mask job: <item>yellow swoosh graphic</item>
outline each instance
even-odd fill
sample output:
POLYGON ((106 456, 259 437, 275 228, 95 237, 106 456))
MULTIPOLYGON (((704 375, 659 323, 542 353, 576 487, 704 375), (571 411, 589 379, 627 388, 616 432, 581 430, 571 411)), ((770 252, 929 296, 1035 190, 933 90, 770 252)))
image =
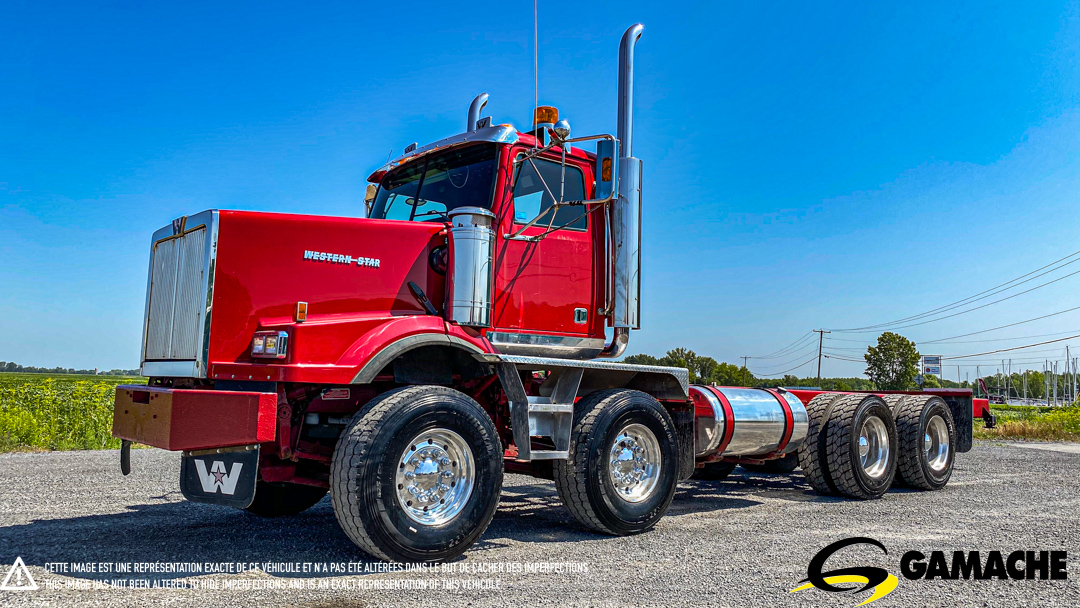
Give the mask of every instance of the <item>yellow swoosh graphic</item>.
MULTIPOLYGON (((874 588, 874 593, 868 598, 856 606, 863 606, 884 597, 893 591, 898 586, 898 578, 890 574, 886 580, 874 588)), ((842 575, 826 577, 824 579, 828 584, 851 583, 860 583, 864 584, 868 582, 868 578, 858 575, 842 575)), ((791 590, 790 593, 815 587, 812 583, 808 583, 791 590)))

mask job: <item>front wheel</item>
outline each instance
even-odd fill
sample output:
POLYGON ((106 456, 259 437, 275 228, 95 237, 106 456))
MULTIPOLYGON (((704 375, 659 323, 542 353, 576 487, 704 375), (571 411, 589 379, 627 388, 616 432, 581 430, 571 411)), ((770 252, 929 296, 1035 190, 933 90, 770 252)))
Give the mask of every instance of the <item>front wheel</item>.
POLYGON ((350 539, 364 551, 380 559, 404 562, 441 562, 458 556, 479 539, 493 518, 498 503, 503 477, 502 447, 492 420, 474 400, 456 390, 435 386, 415 386, 390 391, 377 397, 354 416, 335 448, 331 472, 331 496, 337 520, 350 539))
POLYGON ((677 488, 678 454, 674 425, 666 410, 652 397, 639 391, 617 389, 594 392, 581 399, 576 406, 568 459, 554 461, 554 478, 559 495, 570 512, 584 526, 600 532, 617 535, 629 535, 649 530, 666 512, 677 488))

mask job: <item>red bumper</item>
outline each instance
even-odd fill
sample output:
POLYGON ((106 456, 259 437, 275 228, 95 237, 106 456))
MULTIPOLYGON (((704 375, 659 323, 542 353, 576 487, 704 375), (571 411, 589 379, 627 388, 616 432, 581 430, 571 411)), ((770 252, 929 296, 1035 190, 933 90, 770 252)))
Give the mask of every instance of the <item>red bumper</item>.
POLYGON ((277 394, 271 393, 161 388, 141 386, 117 386, 114 404, 113 436, 135 442, 169 450, 195 450, 238 445, 272 442, 276 436, 277 394))

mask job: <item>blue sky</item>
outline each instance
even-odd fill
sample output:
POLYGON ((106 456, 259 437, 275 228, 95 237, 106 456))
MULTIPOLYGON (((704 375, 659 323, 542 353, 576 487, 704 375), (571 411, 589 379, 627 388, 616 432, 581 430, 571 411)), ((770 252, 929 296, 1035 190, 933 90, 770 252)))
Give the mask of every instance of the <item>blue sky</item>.
MULTIPOLYGON (((1080 249, 1080 2, 843 4, 769 3, 560 3, 540 0, 539 102, 557 105, 578 134, 614 131, 617 43, 624 28, 638 20, 646 25, 638 50, 635 155, 645 160, 644 327, 631 340, 631 352, 659 353, 678 345, 724 360, 776 351, 812 329, 862 326, 904 317, 971 295, 1080 249)), ((533 96, 531 2, 397 5, 252 3, 157 5, 36 2, 7 6, 0 31, 0 359, 47 366, 135 367, 138 358, 149 234, 172 218, 211 207, 342 215, 360 215, 366 175, 393 151, 462 131, 468 102, 480 91, 492 95, 487 111, 499 122, 528 124, 533 96)), ((918 342, 984 329, 1079 305, 1079 276, 986 309, 902 332, 918 342)), ((984 336, 1018 342, 941 344, 941 355, 968 353, 1027 343, 1022 337, 1080 328, 1080 311, 984 336)), ((801 356, 749 362, 758 373, 775 373, 805 361, 801 356)), ((858 375, 862 365, 830 359, 825 375, 858 375)), ((860 342, 833 342, 832 347, 861 349, 860 342)))

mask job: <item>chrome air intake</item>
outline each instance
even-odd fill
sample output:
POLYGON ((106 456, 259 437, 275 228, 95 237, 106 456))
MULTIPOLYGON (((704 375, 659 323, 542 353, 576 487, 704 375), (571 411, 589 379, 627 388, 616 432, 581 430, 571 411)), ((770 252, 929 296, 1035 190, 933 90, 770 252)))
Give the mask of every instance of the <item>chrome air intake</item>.
POLYGON ((490 327, 493 268, 494 233, 493 226, 495 215, 490 211, 476 207, 460 207, 450 211, 448 215, 451 222, 450 239, 451 272, 448 300, 450 304, 447 319, 462 325, 477 327, 490 327))
POLYGON ((475 97, 471 103, 468 111, 466 132, 469 133, 476 131, 482 109, 487 103, 490 96, 486 93, 481 93, 475 97))
POLYGON ((787 454, 796 452, 805 439, 808 429, 808 417, 803 403, 791 393, 779 389, 773 390, 692 385, 689 393, 695 406, 695 452, 698 460, 714 460, 721 456, 744 457, 762 457, 779 453, 787 454))

